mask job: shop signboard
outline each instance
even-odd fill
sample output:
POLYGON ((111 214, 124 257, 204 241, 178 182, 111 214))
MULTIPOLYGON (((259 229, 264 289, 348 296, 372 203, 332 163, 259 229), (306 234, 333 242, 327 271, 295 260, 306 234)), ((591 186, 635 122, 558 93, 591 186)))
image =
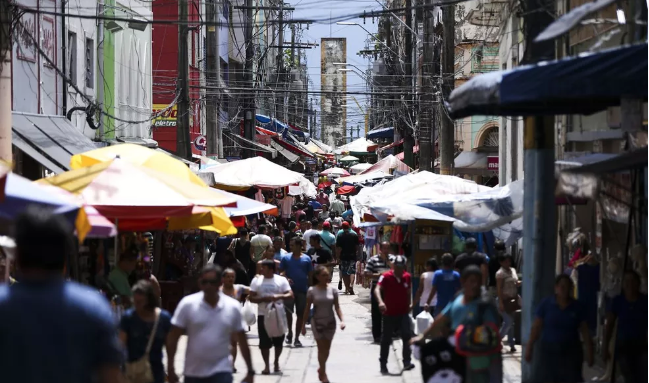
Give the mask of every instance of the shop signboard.
POLYGON ((489 171, 498 172, 499 170, 499 157, 497 156, 488 156, 487 159, 487 167, 489 171))
POLYGON ((203 152, 206 150, 206 137, 202 135, 198 135, 193 141, 193 143, 195 147, 198 151, 203 152))
POLYGON ((154 104, 152 113, 155 117, 155 115, 160 115, 152 120, 152 128, 172 127, 176 127, 177 123, 177 106, 175 105, 169 109, 167 104, 154 104))

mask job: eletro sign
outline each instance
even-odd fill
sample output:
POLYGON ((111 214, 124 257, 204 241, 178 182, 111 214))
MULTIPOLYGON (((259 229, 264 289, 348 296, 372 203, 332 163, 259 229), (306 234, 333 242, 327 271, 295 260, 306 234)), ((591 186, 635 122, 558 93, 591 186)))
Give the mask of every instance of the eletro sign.
POLYGON ((175 104, 172 108, 168 108, 168 105, 164 104, 154 104, 152 114, 155 115, 161 114, 152 120, 152 127, 176 127, 177 123, 177 107, 175 104))

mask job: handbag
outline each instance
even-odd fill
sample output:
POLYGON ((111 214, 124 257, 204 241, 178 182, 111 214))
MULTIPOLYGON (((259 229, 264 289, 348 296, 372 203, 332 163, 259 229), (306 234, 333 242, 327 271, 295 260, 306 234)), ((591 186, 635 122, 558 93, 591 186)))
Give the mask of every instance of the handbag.
POLYGON ((520 298, 521 297, 517 296, 512 298, 507 298, 503 301, 504 311, 509 314, 517 311, 521 309, 520 298))
POLYGON ((149 359, 149 356, 153 341, 156 333, 160 315, 160 308, 155 308, 155 321, 150 335, 148 341, 144 355, 138 360, 126 364, 125 373, 126 383, 150 383, 154 382, 154 378, 149 359))

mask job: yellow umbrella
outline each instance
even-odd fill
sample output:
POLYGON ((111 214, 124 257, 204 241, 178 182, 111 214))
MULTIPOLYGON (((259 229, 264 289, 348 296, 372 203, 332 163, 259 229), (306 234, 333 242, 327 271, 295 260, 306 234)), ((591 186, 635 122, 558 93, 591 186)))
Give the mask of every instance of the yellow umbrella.
POLYGON ((202 230, 213 231, 218 233, 222 236, 229 235, 233 235, 238 232, 237 228, 233 225, 227 214, 223 208, 204 207, 194 207, 192 214, 193 215, 181 217, 170 217, 168 221, 168 230, 181 230, 194 229, 198 228, 202 230))
POLYGON ((184 180, 203 187, 208 186, 182 162, 176 159, 164 152, 151 149, 139 145, 131 144, 120 144, 105 147, 93 150, 72 156, 70 163, 71 169, 78 169, 109 161, 118 157, 130 163, 153 169, 184 180))

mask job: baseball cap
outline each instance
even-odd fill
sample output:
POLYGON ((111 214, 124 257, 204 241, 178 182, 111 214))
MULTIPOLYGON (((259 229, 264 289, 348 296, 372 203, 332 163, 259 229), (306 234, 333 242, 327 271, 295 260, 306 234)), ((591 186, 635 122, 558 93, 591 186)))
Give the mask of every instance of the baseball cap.
POLYGON ((331 223, 329 222, 324 222, 323 224, 323 228, 331 228, 331 223))
POLYGON ((400 255, 396 255, 392 263, 396 266, 400 266, 405 267, 407 263, 407 259, 404 256, 400 255))
POLYGON ((350 226, 349 222, 345 221, 342 224, 342 228, 345 229, 349 229, 350 227, 350 226))

